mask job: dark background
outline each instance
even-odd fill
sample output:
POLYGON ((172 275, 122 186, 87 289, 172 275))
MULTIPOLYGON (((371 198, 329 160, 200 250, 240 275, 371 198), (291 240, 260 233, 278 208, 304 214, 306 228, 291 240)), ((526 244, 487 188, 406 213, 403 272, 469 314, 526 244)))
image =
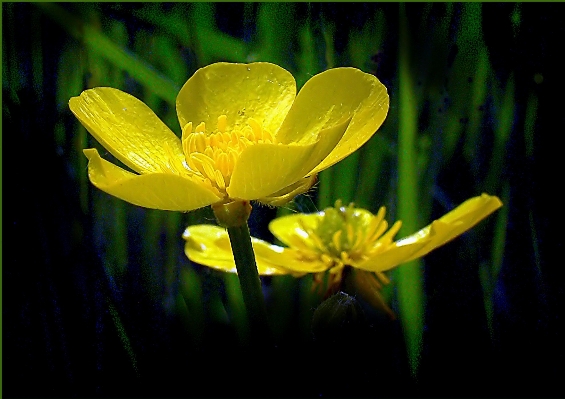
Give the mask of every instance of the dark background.
MULTIPOLYGON (((101 210, 93 212, 95 200, 103 208, 103 195, 89 188, 90 195, 81 199, 81 177, 87 173, 76 158, 81 144, 69 138, 77 123, 58 96, 60 58, 65 48, 82 45, 34 3, 3 3, 2 193, 2 397, 71 397, 328 396, 413 396, 561 397, 564 366, 563 296, 562 217, 562 136, 565 123, 562 57, 565 34, 563 19, 565 5, 557 3, 522 3, 519 33, 514 34, 510 18, 515 3, 483 3, 481 28, 494 74, 503 83, 513 72, 515 80, 515 124, 504 150, 502 178, 509 185, 510 197, 503 262, 494 287, 494 334, 489 337, 476 265, 468 265, 469 240, 459 240, 427 256, 426 278, 427 307, 422 358, 418 380, 410 378, 399 324, 375 315, 367 336, 347 341, 341 337, 324 349, 289 335, 274 354, 259 353, 239 347, 233 325, 218 319, 206 320, 206 335, 200 346, 187 339, 186 329, 173 304, 179 289, 178 270, 169 273, 157 266, 166 257, 160 250, 148 261, 143 242, 146 211, 125 205, 127 252, 127 276, 108 271, 109 248, 115 232, 100 220, 101 210), (532 91, 539 99, 532 153, 527 156, 524 134, 525 106, 532 91), (238 378, 246 365, 258 373, 254 387, 243 386, 238 378), (68 133, 66 141, 53 138, 58 125, 68 133), (9 72, 14 66, 5 58, 18 54, 17 73, 9 72), (147 280, 157 285, 158 295, 148 295, 147 280), (155 265, 149 277, 145 263, 155 265), (534 81, 535 74, 543 75, 543 82, 534 81)), ((389 31, 379 61, 379 79, 392 88, 397 72, 398 4, 303 3, 295 5, 295 29, 307 20, 335 22, 335 53, 345 52, 350 30, 364 25, 371 14, 383 10, 389 31)), ((218 30, 247 42, 253 40, 259 4, 217 3, 214 16, 218 30)), ((85 17, 90 9, 103 16, 100 21, 119 20, 129 33, 156 28, 131 10, 149 9, 145 4, 101 4, 96 5, 58 4, 68 12, 85 17)), ((472 166, 456 155, 437 177, 437 185, 445 187, 455 204, 474 195, 470 169, 491 161, 478 159, 472 166)), ((190 266, 182 253, 182 240, 169 240, 169 230, 155 233, 160 239, 155 248, 173 248, 178 269, 190 266)), ((204 297, 224 284, 220 277, 194 266, 203 276, 201 287, 204 297)), ((416 27, 425 4, 406 5, 410 26, 416 27)), ((266 233, 258 227, 264 219, 274 217, 274 211, 262 209, 250 225, 257 235, 266 233)), ((177 238, 191 216, 183 215, 171 222, 177 238)), ((186 50, 183 57, 195 71, 199 54, 186 50)), ((435 201, 430 213, 436 217, 443 213, 435 201)), ((156 13, 166 14, 168 5, 158 5, 156 13)), ((111 220, 118 211, 109 211, 103 216, 111 220)))

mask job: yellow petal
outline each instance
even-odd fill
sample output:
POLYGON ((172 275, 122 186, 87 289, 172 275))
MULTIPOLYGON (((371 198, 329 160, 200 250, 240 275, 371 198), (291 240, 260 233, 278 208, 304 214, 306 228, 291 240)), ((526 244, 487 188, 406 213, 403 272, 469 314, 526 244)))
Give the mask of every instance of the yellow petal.
POLYGON ((467 200, 454 209, 438 219, 446 223, 451 223, 459 221, 471 227, 479 222, 487 216, 498 209, 503 205, 499 198, 495 196, 491 196, 485 193, 480 196, 474 197, 467 200))
POLYGON ((439 219, 415 233, 399 240, 387 246, 380 252, 355 267, 372 271, 384 271, 401 264, 421 257, 465 232, 503 205, 497 197, 484 194, 480 196, 471 198, 439 219))
POLYGON ((273 193, 268 197, 259 198, 258 201, 261 203, 266 204, 272 206, 282 206, 286 204, 292 200, 298 195, 302 194, 310 190, 317 180, 317 176, 308 176, 291 185, 286 187, 278 192, 273 193))
POLYGON ((96 149, 85 149, 84 152, 89 160, 88 169, 89 178, 93 185, 109 194, 119 198, 135 205, 155 209, 178 211, 188 211, 209 205, 222 199, 215 195, 212 190, 199 182, 193 181, 188 178, 168 173, 154 173, 138 175, 125 170, 101 158, 96 149))
POLYGON ((302 145, 296 144, 257 144, 246 148, 241 154, 234 168, 229 187, 227 191, 231 198, 235 198, 252 200, 267 197, 303 179, 314 167, 320 163, 335 146, 343 134, 349 121, 343 122, 324 131, 316 142, 302 145))
POLYGON ((362 262, 352 264, 352 266, 363 270, 374 272, 382 272, 393 268, 411 259, 415 259, 413 255, 426 246, 431 238, 427 237, 415 242, 406 242, 401 244, 393 243, 383 248, 383 251, 376 254, 370 258, 362 262))
POLYGON ((246 126, 249 118, 253 118, 271 132, 278 130, 296 96, 296 85, 293 76, 286 70, 274 64, 260 62, 247 64, 218 63, 207 66, 196 71, 194 75, 187 81, 177 96, 177 111, 181 127, 190 122, 196 125, 203 121, 208 126, 216 126, 218 116, 227 115, 228 129, 246 126))
MULTIPOLYGON (((212 225, 194 225, 188 227, 183 234, 183 238, 186 240, 185 249, 185 253, 190 260, 199 264, 227 272, 237 273, 230 242, 229 237, 226 230, 220 227, 212 225)), ((260 275, 278 275, 290 273, 285 269, 279 267, 268 259, 270 253, 275 253, 280 247, 276 247, 256 238, 252 238, 252 243, 255 253, 258 270, 260 275), (267 254, 266 258, 263 254, 267 254)))
POLYGON ((253 246, 257 262, 263 264, 268 264, 280 270, 284 270, 286 274, 291 274, 298 277, 307 273, 314 273, 327 270, 328 266, 318 258, 306 259, 301 256, 295 249, 282 247, 270 244, 253 237, 253 246))
POLYGON ((118 159, 133 170, 139 172, 165 172, 171 169, 171 152, 182 161, 184 157, 180 141, 176 135, 156 116, 154 112, 138 99, 117 89, 106 87, 100 87, 83 91, 80 96, 71 98, 69 102, 70 109, 96 140, 118 159), (169 147, 168 151, 165 146, 169 147))
POLYGON ((362 145, 376 132, 383 122, 387 114, 389 105, 389 98, 385 87, 375 76, 363 72, 355 68, 334 68, 323 72, 310 79, 300 91, 280 130, 276 135, 278 142, 294 142, 304 140, 304 136, 317 136, 319 129, 319 122, 324 121, 326 128, 351 117, 351 122, 341 140, 333 150, 310 174, 316 173, 334 164, 358 149, 362 145))
POLYGON ((409 260, 415 259, 425 255, 434 249, 445 244, 470 229, 503 205, 498 197, 484 194, 467 200, 460 205, 437 220, 430 225, 425 227, 419 231, 399 241, 403 241, 416 240, 428 235, 431 237, 431 242, 426 246, 412 256, 409 260))
POLYGON ((307 240, 309 237, 308 232, 304 230, 304 227, 313 230, 317 227, 319 221, 323 216, 323 212, 317 212, 319 213, 303 214, 300 213, 283 216, 272 220, 269 224, 269 229, 276 238, 289 247, 294 247, 297 240, 307 240))

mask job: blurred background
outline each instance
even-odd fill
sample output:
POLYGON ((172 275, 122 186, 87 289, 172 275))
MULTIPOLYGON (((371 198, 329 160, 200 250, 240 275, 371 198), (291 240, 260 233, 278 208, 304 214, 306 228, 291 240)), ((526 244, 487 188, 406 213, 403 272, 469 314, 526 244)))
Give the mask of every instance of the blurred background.
POLYGON ((324 397, 435 396, 536 397, 561 396, 564 363, 562 234, 555 234, 563 209, 556 179, 562 182, 559 140, 565 121, 561 59, 565 34, 562 3, 512 3, 2 3, 2 397, 208 397, 263 396, 324 397), (237 277, 194 265, 184 256, 181 234, 190 223, 215 223, 210 209, 181 213, 142 209, 108 196, 89 184, 82 148, 99 147, 69 111, 68 100, 90 87, 111 86, 135 95, 155 111, 175 133, 181 135, 174 107, 177 91, 198 68, 217 61, 239 62, 272 61, 293 73, 299 88, 312 76, 328 68, 350 65, 377 76, 388 89, 391 101, 390 113, 378 133, 357 152, 320 175, 315 189, 281 209, 255 206, 250 223, 251 235, 273 241, 266 224, 277 215, 321 210, 340 199, 375 212, 385 204, 388 221, 403 220, 402 237, 424 226, 469 198, 485 192, 500 197, 505 206, 463 236, 418 261, 390 271, 391 284, 382 291, 398 318, 393 319, 357 299, 365 315, 362 325, 344 334, 337 330, 329 341, 316 340, 311 331, 312 314, 322 299, 311 292, 312 278, 270 277, 262 280, 278 352, 247 358, 249 332, 237 277), (240 379, 247 366, 258 376, 252 388, 240 379))

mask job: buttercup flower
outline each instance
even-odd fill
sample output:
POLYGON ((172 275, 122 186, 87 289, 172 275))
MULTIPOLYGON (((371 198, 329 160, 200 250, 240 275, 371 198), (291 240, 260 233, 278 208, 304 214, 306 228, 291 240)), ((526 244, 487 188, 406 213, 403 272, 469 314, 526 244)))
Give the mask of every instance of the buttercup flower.
MULTIPOLYGON (((383 272, 401 264, 421 257, 465 232, 503 205, 497 197, 484 194, 466 201, 456 208, 410 236, 394 241, 394 237, 401 227, 401 221, 396 221, 389 230, 383 206, 376 215, 368 211, 351 206, 345 207, 338 201, 334 207, 313 214, 294 214, 274 219, 269 226, 270 231, 287 247, 276 246, 253 237, 253 246, 260 275, 292 274, 297 277, 313 272, 317 282, 328 270, 330 290, 341 283, 344 271, 354 269, 353 277, 356 287, 362 292, 378 292, 382 283, 389 283, 383 272)), ((186 255, 194 262, 228 272, 236 272, 229 241, 225 229, 211 225, 194 225, 187 228, 184 233, 186 255)), ((374 302, 382 302, 378 297, 374 302)))
POLYGON ((95 148, 83 150, 89 161, 88 172, 91 182, 99 189, 133 204, 149 208, 178 211, 188 211, 212 204, 254 200, 273 205, 283 204, 311 187, 317 174, 355 151, 375 133, 386 117, 389 101, 386 89, 376 77, 354 68, 334 68, 312 77, 296 96, 296 84, 291 74, 279 66, 268 63, 234 64, 230 63, 216 63, 200 69, 183 86, 177 97, 176 108, 182 132, 180 139, 140 100, 117 89, 102 87, 87 90, 69 101, 70 109, 101 145, 133 172, 126 170, 103 159, 95 148))

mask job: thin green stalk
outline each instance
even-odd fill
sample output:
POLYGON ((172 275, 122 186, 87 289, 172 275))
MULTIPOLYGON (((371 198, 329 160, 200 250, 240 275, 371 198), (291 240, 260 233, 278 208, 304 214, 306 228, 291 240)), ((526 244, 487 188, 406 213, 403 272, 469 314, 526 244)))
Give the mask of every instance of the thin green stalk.
POLYGON ((191 338, 192 344, 196 347, 200 347, 204 344, 205 322, 206 319, 203 307, 203 293, 202 284, 199 275, 191 268, 186 267, 180 271, 180 276, 179 293, 181 297, 179 303, 181 311, 181 319, 185 326, 191 338))
POLYGON ((223 273, 224 288, 227 300, 226 307, 230 320, 238 335, 241 343, 249 342, 249 325, 240 283, 237 276, 231 273, 223 273))
POLYGON ((360 178, 357 187, 357 191, 355 194, 355 203, 360 207, 374 212, 378 211, 380 204, 376 199, 376 194, 380 190, 385 191, 379 185, 383 178, 386 159, 389 155, 390 149, 390 145, 383 133, 378 133, 370 139, 361 151, 361 156, 359 174, 360 178))
MULTIPOLYGON (((112 197, 114 218, 111 226, 113 239, 111 243, 109 258, 114 260, 112 262, 120 276, 124 276, 127 270, 128 264, 128 231, 127 233, 128 217, 127 213, 128 205, 123 201, 112 197)), ((91 52, 92 59, 96 59, 96 63, 106 63, 107 67, 107 76, 102 77, 103 80, 99 81, 96 86, 102 85, 107 82, 109 86, 119 88, 124 86, 125 75, 119 65, 110 64, 96 52, 91 52)), ((111 21, 108 39, 117 46, 125 46, 128 40, 128 34, 124 23, 117 21, 111 21)), ((95 18, 101 18, 101 15, 95 18)))
POLYGON ((298 279, 290 275, 283 275, 279 276, 273 276, 271 281, 272 291, 272 297, 270 309, 278 317, 271 319, 271 324, 274 336, 278 342, 290 336, 294 336, 297 332, 293 329, 289 329, 294 320, 293 315, 297 308, 293 305, 293 301, 298 292, 298 279))
POLYGON ((494 291, 500 270, 502 266, 506 237, 510 197, 510 185, 506 181, 503 186, 501 199, 505 205, 497 212, 492 241, 491 258, 490 263, 482 264, 479 270, 479 276, 483 291, 483 297, 488 330, 492 341, 494 338, 494 291))
POLYGON ((503 170, 505 157, 500 154, 505 154, 508 140, 514 126, 514 118, 516 110, 515 103, 515 81, 513 72, 509 77, 503 91, 499 89, 500 97, 495 98, 495 104, 498 103, 498 111, 496 116, 495 139, 488 173, 484 184, 486 192, 496 192, 499 186, 500 178, 503 170))
POLYGON ((299 280, 299 299, 300 297, 298 315, 301 335, 305 340, 309 340, 311 337, 311 324, 314 311, 321 301, 320 295, 312 289, 314 282, 312 274, 308 274, 299 280))
POLYGON ((267 322, 267 313, 261 287, 261 283, 257 268, 249 230, 247 223, 241 225, 229 227, 227 229, 236 265, 242 293, 250 324, 252 339, 262 341, 268 340, 270 335, 267 322))
POLYGON ((115 326, 118 333, 124 349, 127 353, 130 359, 132 367, 138 377, 140 376, 137 364, 136 356, 124 326, 122 322, 119 314, 117 310, 113 304, 110 298, 106 297, 108 308, 115 326))
POLYGON ((256 30, 257 28, 256 41, 257 46, 253 50, 253 58, 263 61, 272 62, 289 69, 292 64, 289 58, 286 54, 292 49, 293 41, 293 33, 297 31, 297 16, 295 13, 295 5, 291 3, 263 2, 258 5, 256 30))
POLYGON ((310 23, 308 23, 301 28, 299 33, 300 51, 297 56, 297 60, 298 70, 296 76, 297 86, 302 87, 310 77, 320 72, 320 68, 316 51, 316 45, 312 27, 310 23))
MULTIPOLYGON (((416 165, 417 157, 416 150, 417 114, 416 97, 410 69, 409 50, 409 35, 404 6, 401 4, 400 17, 399 75, 399 124, 398 159, 398 218, 404 222, 399 235, 403 236, 417 230, 418 218, 418 183, 416 165)), ((395 275, 398 292, 398 304, 404 332, 410 363, 411 371, 414 376, 417 374, 421 350, 424 312, 424 298, 423 279, 420 262, 416 260, 403 265, 395 270, 395 275)))
POLYGON ((200 67, 209 64, 220 58, 225 61, 234 62, 246 62, 248 53, 247 44, 243 41, 221 32, 216 26, 215 17, 215 12, 216 4, 207 2, 197 2, 193 4, 193 10, 190 18, 192 29, 191 33, 196 42, 192 44, 196 51, 200 67))
POLYGON ((333 193, 339 193, 339 197, 346 205, 355 200, 355 192, 357 187, 360 152, 356 151, 335 165, 334 176, 337 176, 332 187, 333 193))
POLYGON ((247 222, 252 210, 250 203, 242 200, 223 203, 215 203, 211 207, 219 225, 227 229, 240 284, 242 295, 250 325, 250 333, 251 339, 255 346, 263 344, 271 345, 272 341, 267 319, 267 313, 261 287, 261 283, 256 263, 249 230, 247 222))

